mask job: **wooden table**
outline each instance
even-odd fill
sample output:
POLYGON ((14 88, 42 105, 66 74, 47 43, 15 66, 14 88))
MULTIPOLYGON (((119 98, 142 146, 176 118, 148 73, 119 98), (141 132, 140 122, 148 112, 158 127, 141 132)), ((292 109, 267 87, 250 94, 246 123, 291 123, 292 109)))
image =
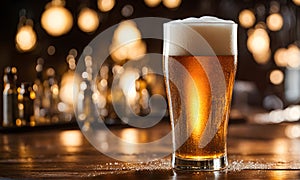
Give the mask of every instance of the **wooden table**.
MULTIPOLYGON (((12 133, 4 132, 0 133, 0 177, 17 178, 36 178, 69 179, 73 178, 118 179, 210 179, 288 179, 300 179, 300 139, 291 139, 286 136, 286 132, 293 124, 267 125, 230 124, 228 138, 228 151, 229 165, 228 169, 224 171, 206 172, 174 172, 170 166, 170 156, 165 157, 151 162, 122 162, 106 156, 98 151, 87 141, 78 128, 68 129, 46 129, 12 133)), ((151 139, 170 131, 168 122, 163 122, 149 130, 151 139)), ((128 127, 110 127, 111 131, 119 135, 124 134, 124 131, 128 131, 128 127)), ((138 136, 145 130, 131 129, 138 136)))

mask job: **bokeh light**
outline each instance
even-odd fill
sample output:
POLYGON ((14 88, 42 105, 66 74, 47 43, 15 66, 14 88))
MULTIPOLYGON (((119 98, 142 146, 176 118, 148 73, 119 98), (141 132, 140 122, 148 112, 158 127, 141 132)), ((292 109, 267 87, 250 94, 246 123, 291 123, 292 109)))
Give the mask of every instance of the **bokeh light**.
POLYGON ((144 0, 145 4, 150 7, 154 7, 158 6, 161 2, 161 0, 144 0))
POLYGON ((98 9, 103 12, 107 12, 111 10, 115 5, 115 0, 99 0, 97 1, 98 9))
MULTIPOLYGON (((272 123, 292 122, 294 122, 298 121, 300 118, 300 106, 298 105, 291 105, 283 109, 284 108, 278 109, 276 109, 266 113, 258 113, 255 115, 254 116, 253 120, 257 123, 263 124, 272 123)), ((295 133, 290 133, 291 129, 288 129, 289 132, 286 132, 286 136, 289 133, 291 135, 295 133)), ((294 124, 298 126, 300 125, 294 124)), ((299 133, 300 131, 298 131, 299 135, 300 133, 299 133)), ((288 137, 292 138, 289 136, 288 136, 288 137)))
POLYGON ((263 27, 263 24, 259 23, 256 27, 255 29, 249 29, 248 32, 249 37, 248 38, 247 42, 247 46, 249 50, 252 54, 254 58, 255 61, 260 64, 265 64, 269 60, 271 55, 270 44, 270 38, 267 32, 263 27))
POLYGON ((67 104, 73 106, 73 105, 75 102, 74 98, 78 95, 79 91, 80 77, 75 73, 71 71, 67 71, 62 77, 61 85, 59 96, 62 101, 67 104))
POLYGON ((56 51, 56 50, 55 46, 51 45, 47 48, 47 51, 48 55, 54 55, 56 51))
POLYGON ((293 0, 293 1, 296 5, 300 6, 300 0, 293 0))
POLYGON ((265 52, 269 50, 269 46, 270 40, 268 34, 265 29, 259 28, 257 29, 255 29, 253 33, 252 32, 250 36, 249 37, 247 42, 247 46, 250 51, 250 52, 255 53, 265 52))
POLYGON ((255 11, 258 17, 261 17, 265 16, 266 12, 266 8, 264 4, 260 3, 258 3, 257 5, 256 3, 255 11))
POLYGON ((115 62, 120 63, 124 62, 126 60, 137 60, 144 56, 146 52, 146 45, 141 39, 141 33, 134 22, 130 20, 128 20, 120 23, 116 30, 115 30, 112 42, 110 49, 110 53, 112 58, 115 62))
POLYGON ((299 138, 300 138, 300 125, 298 124, 294 124, 296 125, 288 125, 285 129, 285 133, 287 137, 292 139, 299 138))
POLYGON ((73 49, 70 49, 69 54, 70 55, 74 57, 75 59, 77 57, 78 53, 78 52, 75 48, 71 48, 73 49))
POLYGON ((274 60, 277 66, 282 67, 286 67, 287 65, 286 53, 286 49, 284 48, 280 48, 276 50, 274 54, 274 60))
POLYGON ((61 142, 62 145, 68 147, 77 146, 81 146, 83 143, 82 135, 81 132, 75 130, 71 130, 69 131, 64 131, 59 134, 59 138, 61 142))
POLYGON ((300 106, 296 105, 292 105, 288 107, 283 111, 285 118, 286 121, 292 122, 296 121, 300 119, 300 106))
POLYGON ((280 3, 277 1, 271 1, 270 4, 270 8, 269 12, 272 14, 273 13, 278 13, 280 10, 280 3))
POLYGON ((296 68, 300 67, 300 51, 299 47, 296 46, 298 45, 292 44, 287 47, 289 48, 281 48, 277 49, 274 55, 274 60, 276 64, 276 65, 284 67, 295 68, 296 68))
POLYGON ((286 54, 287 62, 288 67, 293 68, 299 68, 300 66, 300 50, 296 45, 292 44, 288 47, 286 54))
POLYGON ((269 78, 271 83, 275 85, 278 85, 282 83, 284 79, 284 75, 282 71, 278 70, 274 70, 272 71, 271 72, 269 78))
POLYGON ((46 30, 47 33, 53 36, 60 36, 64 34, 65 34, 71 30, 73 23, 73 19, 72 15, 69 10, 68 10, 64 7, 63 6, 56 3, 51 3, 46 9, 43 13, 41 19, 41 23, 42 27, 46 30))
POLYGON ((282 109, 284 106, 282 99, 276 95, 272 94, 268 95, 263 98, 262 104, 264 109, 268 110, 272 110, 276 109, 274 110, 282 109))
POLYGON ((244 27, 245 28, 249 28, 253 26, 256 20, 256 18, 253 12, 254 11, 252 11, 248 9, 246 9, 242 10, 239 14, 239 19, 240 25, 244 27))
POLYGON ((35 32, 32 27, 33 26, 27 25, 26 25, 19 28, 15 38, 16 44, 17 49, 24 52, 32 50, 36 45, 37 41, 37 37, 35 32))
POLYGON ((181 3, 181 0, 162 0, 163 3, 167 8, 172 9, 179 7, 181 3))
POLYGON ((126 100, 129 105, 131 105, 135 104, 137 99, 137 95, 138 95, 136 91, 136 81, 139 77, 139 73, 137 69, 129 68, 127 69, 125 69, 125 70, 120 77, 119 85, 123 92, 125 96, 126 100))
POLYGON ((114 38, 113 36, 113 41, 119 44, 125 44, 129 43, 133 41, 140 40, 141 38, 141 34, 139 30, 136 26, 136 25, 133 21, 129 20, 128 21, 124 21, 120 23, 118 27, 115 31, 114 38))
POLYGON ((255 53, 252 54, 255 61, 260 64, 265 64, 270 60, 271 56, 271 51, 270 49, 267 51, 255 53))
POLYGON ((270 30, 273 31, 278 31, 282 28, 283 24, 283 17, 280 15, 282 14, 276 13, 269 15, 266 20, 267 25, 270 30))
POLYGON ((124 17, 128 17, 132 15, 134 11, 134 7, 132 5, 128 4, 126 5, 122 8, 121 13, 124 17))
POLYGON ((88 8, 83 8, 80 12, 78 17, 78 21, 77 22, 80 29, 84 32, 90 33, 95 31, 98 28, 100 20, 99 21, 99 17, 97 13, 97 12, 92 9, 88 8))

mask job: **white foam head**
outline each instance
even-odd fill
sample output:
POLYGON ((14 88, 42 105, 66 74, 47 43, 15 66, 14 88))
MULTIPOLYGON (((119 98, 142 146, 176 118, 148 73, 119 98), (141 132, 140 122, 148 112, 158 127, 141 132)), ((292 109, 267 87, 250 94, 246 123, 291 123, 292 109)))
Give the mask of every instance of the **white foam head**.
POLYGON ((210 16, 204 16, 200 18, 189 18, 181 20, 175 20, 164 24, 164 53, 168 55, 176 56, 189 55, 237 55, 237 24, 229 20, 225 20, 210 16))

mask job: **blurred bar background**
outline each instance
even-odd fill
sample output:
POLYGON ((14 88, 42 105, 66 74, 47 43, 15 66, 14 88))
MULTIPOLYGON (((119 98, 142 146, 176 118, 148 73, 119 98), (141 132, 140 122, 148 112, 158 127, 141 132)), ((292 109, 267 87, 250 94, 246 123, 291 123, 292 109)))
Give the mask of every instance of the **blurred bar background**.
MULTIPOLYGON (((118 38, 127 37, 121 32, 131 31, 136 38, 141 36, 139 29, 130 19, 142 17, 162 17, 172 19, 180 19, 188 17, 199 17, 205 15, 210 15, 233 20, 239 24, 238 35, 238 67, 232 105, 232 119, 244 119, 253 123, 278 123, 286 121, 299 121, 300 117, 300 13, 300 0, 294 0, 186 0, 95 0, 76 0, 72 1, 54 0, 42 0, 38 1, 22 0, 2 0, 0 7, 0 68, 3 77, 5 67, 14 65, 17 69, 17 83, 20 88, 22 82, 32 82, 35 95, 34 99, 38 98, 38 85, 42 85, 44 95, 47 88, 52 94, 49 101, 42 99, 43 109, 38 112, 40 117, 47 117, 50 111, 51 119, 43 118, 41 122, 56 122, 60 119, 72 120, 72 101, 68 96, 70 89, 70 81, 74 79, 74 69, 79 58, 90 41, 100 33, 113 25, 120 23, 115 32, 111 49, 117 46, 118 38), (55 113, 60 114, 55 119, 51 118, 55 113), (55 103, 55 110, 51 109, 51 103, 55 103)), ((123 73, 124 77, 123 88, 131 81, 151 70, 146 66, 141 69, 124 71, 122 64, 127 61, 141 57, 147 53, 162 53, 162 42, 153 40, 141 40, 124 49, 112 52, 109 63, 101 67, 96 84, 98 91, 97 99, 102 117, 108 117, 108 123, 114 123, 117 118, 109 104, 109 80, 114 74, 123 73)), ((130 104, 137 114, 145 115, 149 113, 148 100, 151 95, 156 93, 164 95, 164 86, 162 77, 153 76, 139 78, 136 82, 134 92, 129 92, 126 102, 130 104), (132 101, 130 96, 134 96, 132 101)), ((88 56, 85 60, 86 71, 85 78, 88 82, 89 74, 88 68, 93 67, 88 56)), ((31 126, 35 126, 35 121, 27 120, 31 126)), ((0 86, 3 91, 5 82, 1 81, 0 86)), ((3 104, 1 103, 1 114, 3 114, 3 104)), ((88 87, 88 83, 81 86, 88 87)), ((18 124, 22 126, 22 119, 18 124)))

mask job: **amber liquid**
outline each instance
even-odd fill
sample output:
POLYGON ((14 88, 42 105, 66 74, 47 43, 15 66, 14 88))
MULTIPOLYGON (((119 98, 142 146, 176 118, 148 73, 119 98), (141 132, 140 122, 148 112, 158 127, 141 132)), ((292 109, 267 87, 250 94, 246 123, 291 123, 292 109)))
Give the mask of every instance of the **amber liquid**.
POLYGON ((226 155, 226 142, 228 118, 229 114, 231 98, 233 88, 236 69, 236 56, 230 55, 228 56, 176 56, 164 57, 164 65, 165 79, 170 110, 170 114, 173 134, 173 144, 176 158, 192 160, 201 160, 218 158, 226 155), (219 83, 225 79, 225 88, 223 97, 216 97, 212 94, 211 83, 219 83), (204 69, 203 65, 214 61, 221 65, 220 70, 224 72, 214 73, 217 69, 213 66, 204 66, 209 69, 204 69), (208 138, 207 132, 214 134, 210 134, 209 142, 203 147, 199 144, 202 138, 208 138), (207 75, 208 72, 216 75, 209 78, 207 75), (225 76, 221 77, 217 75, 221 73, 225 76), (184 75, 183 71, 190 75, 188 76, 184 75), (211 130, 204 132, 206 128, 213 130, 211 130), (208 121, 213 121, 209 125, 208 121), (207 125, 215 127, 207 127, 207 125))

